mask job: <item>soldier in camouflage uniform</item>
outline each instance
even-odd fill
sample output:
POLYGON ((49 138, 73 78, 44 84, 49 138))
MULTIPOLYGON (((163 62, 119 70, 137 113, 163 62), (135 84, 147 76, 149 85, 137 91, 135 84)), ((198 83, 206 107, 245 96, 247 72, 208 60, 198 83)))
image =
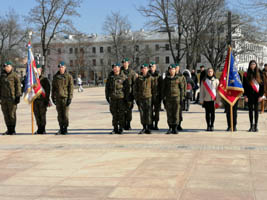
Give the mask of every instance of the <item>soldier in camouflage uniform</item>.
POLYGON ((176 66, 175 64, 171 64, 168 68, 168 73, 163 81, 162 88, 162 97, 165 102, 165 107, 167 114, 167 120, 169 127, 167 134, 174 133, 172 134, 177 134, 177 126, 179 122, 180 118, 180 112, 179 114, 180 107, 180 103, 181 93, 183 89, 183 83, 179 77, 175 74, 175 70, 176 66))
POLYGON ((123 132, 123 128, 125 125, 125 113, 124 115, 127 100, 129 93, 129 87, 127 77, 122 73, 120 73, 120 63, 117 63, 111 66, 113 71, 109 74, 106 84, 105 91, 106 100, 110 105, 110 111, 112 115, 113 119, 112 120, 112 124, 114 128, 111 134, 115 133, 116 134, 122 134, 123 132))
POLYGON ((125 113, 125 130, 130 130, 131 128, 131 123, 130 125, 132 118, 132 111, 134 103, 133 88, 134 83, 136 78, 136 73, 130 68, 129 67, 129 60, 130 59, 126 58, 122 60, 123 66, 121 69, 122 73, 127 77, 128 81, 128 82, 130 89, 129 97, 126 104, 125 113))
POLYGON ((19 78, 15 72, 13 70, 12 63, 7 61, 4 65, 4 69, 1 75, 0 80, 0 94, 1 106, 7 128, 7 131, 2 135, 14 135, 16 134, 15 130, 16 122, 16 115, 17 105, 20 101, 21 91, 21 83, 19 78))
POLYGON ((154 79, 148 72, 148 66, 149 65, 145 64, 141 66, 141 72, 138 76, 135 82, 134 87, 134 96, 138 106, 140 114, 141 122, 143 126, 143 129, 138 133, 140 134, 144 133, 151 134, 150 127, 152 123, 152 96, 154 84, 154 79))
POLYGON ((150 67, 149 74, 153 77, 154 81, 154 89, 152 95, 152 124, 151 129, 155 130, 159 130, 158 125, 159 118, 159 114, 161 109, 161 97, 160 92, 161 94, 161 89, 160 87, 162 83, 162 78, 159 72, 157 71, 156 70, 157 67, 155 63, 153 62, 151 62, 149 66, 150 67))
POLYGON ((39 74, 40 83, 42 87, 44 90, 44 94, 39 95, 34 101, 34 106, 33 104, 34 109, 34 113, 38 129, 35 133, 36 134, 46 134, 45 128, 46 124, 46 116, 47 108, 49 104, 50 90, 50 84, 48 78, 45 77, 42 73, 42 67, 39 65, 37 65, 37 70, 39 74))
POLYGON ((52 100, 56 107, 58 114, 58 120, 60 128, 60 129, 57 134, 67 134, 67 128, 69 124, 69 106, 71 103, 73 96, 73 86, 74 88, 73 80, 72 76, 68 73, 66 71, 66 67, 64 62, 60 62, 59 66, 58 64, 59 71, 54 75, 52 83, 52 100))
POLYGON ((180 79, 180 80, 183 84, 182 83, 183 87, 180 93, 181 97, 180 98, 180 108, 179 112, 180 116, 179 118, 179 122, 177 126, 177 130, 180 131, 182 131, 183 130, 181 126, 181 122, 183 121, 182 111, 183 111, 186 95, 187 84, 185 76, 180 72, 180 65, 178 64, 176 64, 176 74, 180 79))

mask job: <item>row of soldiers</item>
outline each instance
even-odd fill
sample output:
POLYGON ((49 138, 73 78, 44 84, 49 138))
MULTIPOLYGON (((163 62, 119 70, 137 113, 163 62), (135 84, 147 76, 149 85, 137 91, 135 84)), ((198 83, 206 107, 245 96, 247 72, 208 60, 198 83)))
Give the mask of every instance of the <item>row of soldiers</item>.
MULTIPOLYGON (((16 125, 16 116, 17 104, 19 104, 23 91, 25 94, 29 93, 32 88, 28 87, 31 80, 29 76, 24 79, 22 83, 17 75, 13 70, 12 63, 8 61, 3 65, 3 69, 1 73, 0 80, 0 96, 1 106, 7 130, 3 135, 15 135, 16 133, 15 129, 16 125)), ((72 76, 66 71, 66 66, 64 62, 60 62, 58 66, 58 72, 53 76, 52 87, 52 93, 51 97, 53 102, 56 106, 57 111, 58 115, 58 120, 60 128, 57 134, 66 134, 69 123, 69 106, 71 103, 73 96, 73 88, 74 88, 72 76)), ((35 134, 45 134, 46 120, 46 116, 47 108, 50 104, 50 92, 51 88, 49 80, 43 75, 41 66, 37 64, 37 73, 39 74, 39 78, 43 91, 39 96, 37 95, 33 102, 33 109, 37 124, 38 128, 35 134)))
POLYGON ((170 64, 164 78, 156 69, 157 67, 154 61, 149 64, 143 64, 140 68, 140 73, 137 73, 129 67, 129 59, 125 58, 122 62, 122 66, 118 63, 112 65, 112 71, 109 75, 106 83, 105 94, 107 102, 110 104, 110 111, 113 117, 112 122, 113 128, 112 134, 122 134, 124 130, 131 130, 132 111, 135 100, 138 107, 143 128, 138 134, 151 134, 151 129, 158 130, 159 115, 161 108, 162 100, 167 113, 167 122, 169 126, 168 134, 177 134, 179 130, 182 130, 181 124, 182 118, 182 105, 185 98, 186 90, 186 80, 180 71, 180 67, 179 64, 170 64))

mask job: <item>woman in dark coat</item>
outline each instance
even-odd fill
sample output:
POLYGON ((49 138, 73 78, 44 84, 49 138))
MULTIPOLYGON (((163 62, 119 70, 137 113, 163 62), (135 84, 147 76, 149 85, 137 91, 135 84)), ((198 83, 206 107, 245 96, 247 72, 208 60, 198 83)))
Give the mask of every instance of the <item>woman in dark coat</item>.
POLYGON ((261 74, 258 68, 257 63, 255 60, 250 60, 247 72, 245 72, 243 76, 243 80, 244 94, 245 102, 248 102, 249 113, 250 127, 249 132, 257 132, 258 130, 258 126, 257 128, 258 122, 258 116, 259 118, 258 107, 260 101, 261 103, 264 92, 264 88, 263 81, 261 74), (253 114, 254 112, 254 116, 253 118, 253 114), (254 118, 254 122, 253 124, 253 120, 254 118))

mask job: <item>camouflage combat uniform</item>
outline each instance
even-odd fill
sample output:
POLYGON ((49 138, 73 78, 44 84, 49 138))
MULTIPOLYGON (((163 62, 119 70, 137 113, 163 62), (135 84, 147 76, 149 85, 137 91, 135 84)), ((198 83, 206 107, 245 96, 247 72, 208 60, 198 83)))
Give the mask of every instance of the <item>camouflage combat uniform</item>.
POLYGON ((116 133, 120 134, 123 132, 123 128, 125 125, 125 109, 127 100, 129 93, 129 86, 127 78, 124 74, 120 73, 119 75, 115 75, 114 72, 111 72, 108 77, 106 84, 105 90, 105 94, 106 98, 110 105, 110 111, 112 115, 112 124, 114 128, 114 129, 112 133, 116 133))
POLYGON ((45 96, 42 95, 42 94, 34 100, 34 113, 38 129, 35 133, 36 134, 45 134, 46 119, 46 115, 48 104, 49 106, 50 88, 50 84, 48 78, 42 75, 38 78, 40 79, 40 83, 45 92, 45 96))
POLYGON ((0 92, 1 106, 4 117, 5 122, 8 130, 5 134, 9 134, 10 135, 15 134, 16 118, 16 113, 17 105, 20 101, 21 91, 21 84, 20 80, 15 72, 11 71, 10 73, 3 71, 0 78, 0 92))
POLYGON ((58 71, 54 76, 53 78, 52 85, 52 99, 55 104, 56 104, 56 108, 58 113, 58 120, 60 128, 60 129, 59 133, 64 134, 68 133, 67 132, 67 128, 69 124, 69 106, 73 97, 73 90, 74 86, 72 77, 69 73, 65 72, 64 74, 60 74, 58 71))
POLYGON ((143 126, 143 130, 139 133, 150 133, 150 126, 152 123, 152 95, 154 88, 154 79, 148 72, 146 76, 143 76, 141 72, 140 74, 137 78, 134 85, 134 96, 138 106, 140 114, 141 122, 143 126))

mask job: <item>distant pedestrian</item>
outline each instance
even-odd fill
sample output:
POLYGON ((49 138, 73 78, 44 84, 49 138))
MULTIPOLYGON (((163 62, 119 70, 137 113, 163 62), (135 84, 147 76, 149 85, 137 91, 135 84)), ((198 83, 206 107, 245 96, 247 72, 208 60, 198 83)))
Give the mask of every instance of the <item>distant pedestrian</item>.
MULTIPOLYGON (((202 65, 200 67, 200 76, 199 83, 199 87, 201 87, 201 85, 203 81, 203 80, 207 75, 207 70, 206 72, 205 67, 206 66, 202 65)), ((194 102, 195 104, 199 103, 199 97, 200 93, 198 93, 196 101, 194 102)))
POLYGON ((264 83, 257 65, 257 62, 254 60, 250 60, 247 72, 245 72, 243 76, 243 80, 244 94, 245 102, 248 102, 249 113, 250 127, 248 131, 251 132, 257 132, 258 130, 258 116, 259 118, 258 108, 259 102, 263 101, 264 89, 264 83), (254 116, 253 118, 253 114, 254 112, 254 116))
POLYGON ((262 70, 264 82, 264 94, 261 106, 261 113, 264 113, 265 107, 265 103, 267 95, 267 63, 265 64, 264 65, 264 69, 262 70))
POLYGON ((195 71, 195 69, 192 69, 191 72, 191 77, 194 83, 193 92, 193 96, 192 100, 195 101, 196 101, 196 92, 199 88, 198 83, 198 77, 195 71))
POLYGON ((78 75, 77 82, 79 89, 78 87, 78 92, 83 92, 82 82, 81 75, 78 75))

